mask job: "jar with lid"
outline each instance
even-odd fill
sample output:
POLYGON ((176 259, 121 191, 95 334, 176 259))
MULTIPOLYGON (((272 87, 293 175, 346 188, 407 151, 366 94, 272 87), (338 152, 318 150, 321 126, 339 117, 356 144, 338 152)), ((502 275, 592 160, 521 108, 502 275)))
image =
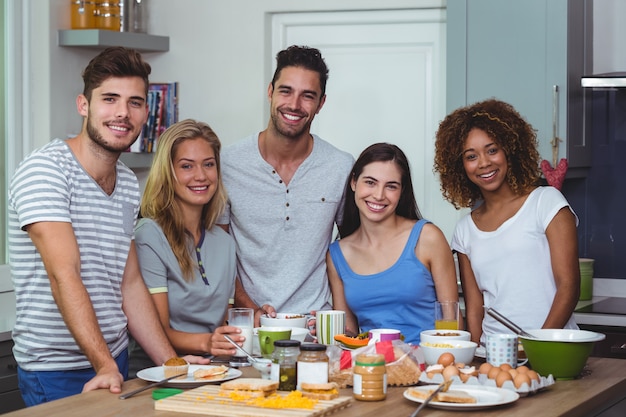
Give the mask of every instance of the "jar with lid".
POLYGON ((357 355, 355 359, 355 365, 353 371, 353 395, 355 399, 363 401, 378 401, 386 399, 387 387, 387 379, 384 354, 371 354, 363 353, 357 355))
POLYGON ((303 343, 300 347, 300 353, 297 359, 297 388, 300 389, 302 382, 311 383, 328 383, 329 359, 326 353, 327 346, 322 344, 312 343, 303 343))
POLYGON ((271 357, 272 362, 271 369, 271 379, 279 382, 278 390, 285 391, 291 391, 296 390, 297 378, 296 365, 298 356, 300 352, 300 342, 296 340, 278 340, 274 342, 274 350, 271 357))

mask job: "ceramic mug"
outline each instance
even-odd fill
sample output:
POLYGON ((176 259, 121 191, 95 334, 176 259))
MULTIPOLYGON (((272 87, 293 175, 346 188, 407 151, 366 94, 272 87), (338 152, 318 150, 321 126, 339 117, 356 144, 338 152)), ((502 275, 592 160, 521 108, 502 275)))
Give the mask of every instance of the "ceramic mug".
POLYGON ((345 334, 345 312, 337 310, 322 310, 316 312, 316 336, 319 343, 327 345, 339 344, 334 340, 334 336, 338 334, 345 334))
POLYGON ((287 340, 291 338, 291 328, 281 327, 262 327, 257 330, 258 334, 260 350, 262 355, 267 358, 273 353, 274 349, 274 342, 277 340, 287 340))
POLYGON ((486 357, 486 361, 495 367, 505 363, 509 364, 513 368, 517 367, 518 363, 517 356, 518 358, 518 336, 513 334, 487 334, 486 357))
POLYGON ((373 329, 369 331, 369 343, 373 343, 385 341, 398 340, 401 338, 401 334, 400 330, 392 329, 373 329))

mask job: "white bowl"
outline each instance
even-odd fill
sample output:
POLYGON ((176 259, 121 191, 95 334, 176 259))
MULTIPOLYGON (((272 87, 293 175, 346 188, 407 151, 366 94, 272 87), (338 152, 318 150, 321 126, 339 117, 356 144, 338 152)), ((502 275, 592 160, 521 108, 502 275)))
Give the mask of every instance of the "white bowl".
POLYGON ((461 340, 470 341, 471 335, 469 332, 461 330, 438 330, 435 329, 431 330, 425 330, 420 333, 420 342, 437 343, 446 343, 453 340, 461 340))
POLYGON ((291 327, 291 331, 292 329, 291 335, 291 339, 300 341, 301 343, 304 342, 306 337, 309 333, 308 329, 304 328, 291 327))
POLYGON ((472 362, 477 345, 475 342, 459 340, 451 340, 451 341, 443 343, 438 342, 437 345, 450 345, 450 347, 440 347, 430 346, 432 343, 422 341, 419 346, 424 354, 425 361, 427 365, 432 365, 437 363, 440 356, 444 353, 448 352, 455 356, 454 362, 468 364, 472 362))
POLYGON ((269 317, 264 315, 260 317, 260 323, 262 327, 286 327, 295 328, 293 327, 305 328, 307 323, 307 316, 301 314, 293 313, 277 313, 275 318, 269 317))

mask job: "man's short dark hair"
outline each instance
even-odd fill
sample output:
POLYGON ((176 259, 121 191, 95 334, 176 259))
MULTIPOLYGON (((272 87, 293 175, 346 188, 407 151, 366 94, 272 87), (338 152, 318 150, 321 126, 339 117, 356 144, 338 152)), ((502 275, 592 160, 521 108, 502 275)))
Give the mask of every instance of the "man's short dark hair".
POLYGON ((106 80, 111 77, 130 77, 135 76, 140 77, 144 80, 145 86, 145 94, 147 95, 149 84, 149 75, 151 71, 150 65, 144 61, 140 53, 136 50, 123 47, 110 47, 105 49, 92 59, 84 70, 82 75, 84 83, 83 95, 90 101, 92 92, 96 88, 97 88, 106 80))
POLYGON ((276 57, 277 65, 272 81, 273 88, 277 79, 278 79, 283 68, 291 66, 304 68, 319 73, 320 83, 322 96, 325 96, 326 85, 329 71, 323 58, 320 51, 318 49, 305 46, 292 45, 286 49, 279 52, 276 57))

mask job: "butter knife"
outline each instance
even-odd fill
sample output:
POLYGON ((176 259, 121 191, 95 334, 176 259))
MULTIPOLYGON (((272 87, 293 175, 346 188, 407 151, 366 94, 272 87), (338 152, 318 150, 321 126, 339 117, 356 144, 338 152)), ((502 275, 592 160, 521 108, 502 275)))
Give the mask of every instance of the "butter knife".
POLYGON ((431 401, 436 397, 438 393, 442 391, 445 392, 447 391, 449 387, 452 382, 452 380, 448 380, 450 381, 445 381, 440 384, 426 399, 410 416, 410 417, 414 417, 431 401))
POLYGON ((137 394, 146 390, 160 385, 171 380, 182 376, 186 376, 188 374, 186 371, 185 373, 181 373, 161 380, 156 382, 154 382, 145 386, 119 396, 119 399, 126 399, 137 394))

